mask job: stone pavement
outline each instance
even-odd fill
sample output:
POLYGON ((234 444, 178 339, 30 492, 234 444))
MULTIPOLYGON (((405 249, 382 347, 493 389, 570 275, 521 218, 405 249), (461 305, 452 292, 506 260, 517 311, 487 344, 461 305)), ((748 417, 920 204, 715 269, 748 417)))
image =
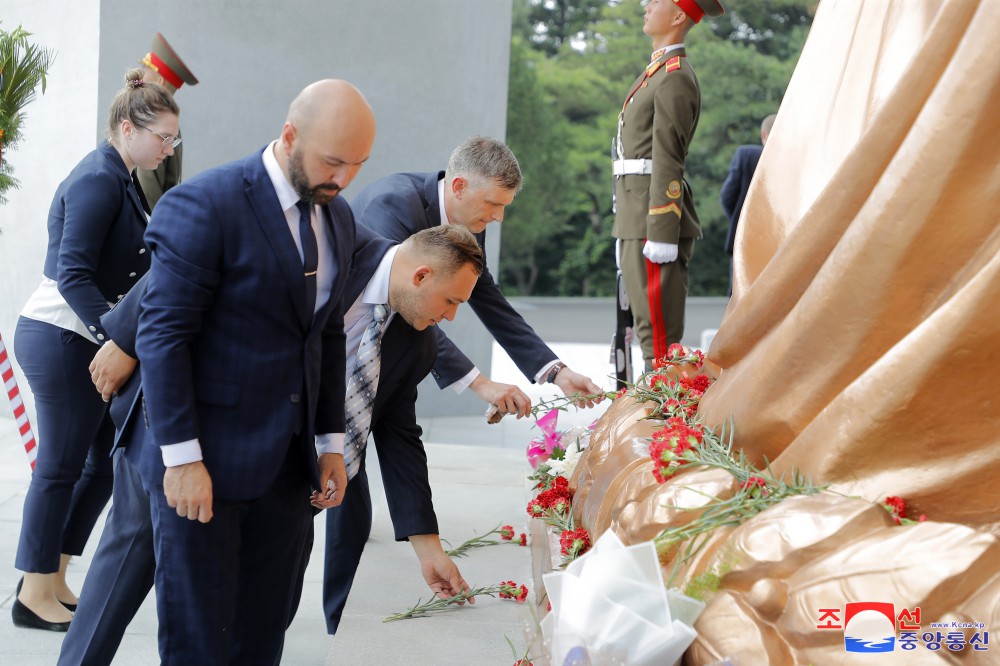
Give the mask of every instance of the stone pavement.
MULTIPOLYGON (((321 610, 324 516, 317 517, 316 537, 299 611, 286 636, 283 666, 304 666, 372 663, 409 666, 483 664, 509 665, 515 662, 505 637, 523 650, 526 628, 533 625, 528 606, 484 597, 475 604, 432 617, 384 624, 382 617, 408 608, 429 594, 409 544, 394 542, 375 457, 368 459, 374 500, 374 526, 337 638, 327 637, 321 610)), ((525 532, 528 520, 524 508, 528 498, 526 445, 538 432, 531 421, 506 418, 498 425, 486 425, 482 416, 421 418, 430 466, 430 476, 442 536, 456 545, 503 522, 525 532)), ((8 617, 19 575, 13 566, 29 469, 8 405, 0 405, 0 666, 48 666, 55 664, 63 634, 14 628, 8 617)), ((611 331, 606 322, 613 307, 611 299, 512 299, 512 304, 570 367, 593 378, 602 388, 612 388, 610 354, 611 331)), ((532 587, 530 550, 507 545, 478 550, 457 562, 467 581, 476 587, 511 579, 532 587)), ((141 666, 157 664, 155 600, 150 596, 130 625, 114 663, 126 666, 141 666)), ((688 304, 686 345, 698 345, 704 330, 719 327, 726 299, 690 299, 688 304)), ((494 343, 492 379, 520 385, 534 400, 556 396, 552 386, 529 385, 506 354, 494 343)), ((80 591, 104 522, 101 518, 84 554, 72 563, 68 578, 73 589, 80 591)), ((594 409, 559 414, 559 429, 589 424, 605 410, 607 404, 594 409)), ((641 355, 633 348, 637 368, 641 368, 641 355)))
MULTIPOLYGON (((480 598, 476 604, 433 617, 383 624, 381 618, 406 609, 428 593, 409 544, 395 543, 378 475, 371 469, 375 509, 374 528, 337 638, 326 636, 321 610, 323 516, 317 517, 316 539, 298 614, 289 630, 282 664, 293 666, 370 663, 413 666, 436 664, 511 664, 515 662, 504 636, 523 649, 525 628, 531 624, 529 607, 488 597, 480 598)), ((518 531, 526 531, 527 465, 523 451, 536 432, 529 421, 506 418, 500 425, 487 426, 481 416, 422 419, 436 507, 443 537, 457 544, 500 523, 513 524, 518 531)), ((56 661, 63 634, 14 628, 8 616, 19 575, 13 564, 30 469, 6 405, 0 415, 0 666, 50 666, 56 661)), ((529 550, 506 545, 480 549, 458 563, 469 584, 482 586, 509 579, 532 586, 529 550)), ((128 629, 114 664, 131 665, 157 664, 155 602, 151 594, 128 629)), ((552 344, 556 352, 571 366, 611 388, 608 344, 552 344)), ((493 379, 520 384, 532 397, 553 396, 552 387, 528 385, 504 353, 494 345, 493 379)), ((99 537, 96 529, 84 554, 72 563, 68 581, 79 591, 99 537)), ((561 415, 559 428, 589 423, 603 412, 604 407, 561 415)))

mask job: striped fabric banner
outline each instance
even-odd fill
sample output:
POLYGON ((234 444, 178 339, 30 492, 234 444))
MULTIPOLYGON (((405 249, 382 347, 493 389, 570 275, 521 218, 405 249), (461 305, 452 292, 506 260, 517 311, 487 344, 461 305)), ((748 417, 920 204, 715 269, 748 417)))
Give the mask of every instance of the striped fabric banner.
POLYGON ((31 468, 34 470, 37 453, 37 445, 30 424, 14 375, 13 369, 1 335, 0 338, 0 373, 14 416, 31 468))

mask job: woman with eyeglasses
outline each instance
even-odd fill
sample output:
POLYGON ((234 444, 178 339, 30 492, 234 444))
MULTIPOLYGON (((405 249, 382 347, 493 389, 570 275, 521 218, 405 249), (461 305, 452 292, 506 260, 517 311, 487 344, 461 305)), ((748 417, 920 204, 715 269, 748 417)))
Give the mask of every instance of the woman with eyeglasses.
POLYGON ((99 347, 108 340, 99 320, 150 267, 150 256, 143 241, 149 210, 134 175, 135 168, 155 169, 179 142, 179 110, 171 95, 159 85, 142 82, 143 70, 137 67, 126 74, 125 85, 117 94, 110 108, 107 141, 83 158, 57 189, 48 215, 48 246, 42 282, 23 308, 15 331, 14 354, 29 383, 36 405, 39 447, 25 502, 15 566, 24 573, 11 611, 15 626, 66 632, 78 600, 64 580, 70 558, 81 552, 112 491, 112 464, 109 456, 115 429, 108 415, 108 407, 94 387, 88 367, 99 347))

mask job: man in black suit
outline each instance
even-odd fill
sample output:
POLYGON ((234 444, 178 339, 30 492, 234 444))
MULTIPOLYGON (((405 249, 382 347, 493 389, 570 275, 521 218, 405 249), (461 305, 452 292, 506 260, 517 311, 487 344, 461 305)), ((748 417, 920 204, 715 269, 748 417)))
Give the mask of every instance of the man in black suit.
MULTIPOLYGON (((775 118, 775 114, 771 114, 764 119, 760 127, 761 145, 743 145, 738 148, 731 162, 730 168, 721 190, 721 203, 729 221, 729 226, 724 248, 731 257, 734 252, 735 238, 738 222, 753 175, 775 118)), ((732 262, 730 268, 730 295, 732 291, 732 262)))
MULTIPOLYGON (((421 230, 445 226, 462 226, 471 231, 484 249, 486 225, 503 220, 504 208, 511 203, 523 183, 519 164, 510 149, 497 139, 476 136, 465 141, 453 151, 445 172, 392 174, 367 186, 356 195, 351 204, 359 223, 392 240, 401 241, 421 230)), ((472 309, 521 370, 531 381, 555 383, 566 395, 599 393, 601 389, 586 377, 565 366, 508 302, 485 267, 469 300, 472 309)), ((371 526, 371 500, 367 490, 367 480, 362 469, 354 489, 338 511, 328 514, 324 601, 328 632, 335 635, 365 542, 354 539, 357 533, 369 534, 371 526)), ((515 386, 493 382, 481 374, 467 357, 438 329, 438 354, 432 372, 440 387, 462 391, 469 388, 488 404, 496 405, 501 412, 526 416, 530 410, 530 399, 515 386)), ((592 407, 592 400, 580 404, 592 407)))
MULTIPOLYGON (((474 236, 461 226, 446 226, 420 231, 385 253, 375 270, 355 270, 345 292, 345 304, 354 300, 344 317, 348 356, 360 363, 362 356, 358 349, 363 332, 373 322, 375 306, 388 305, 388 317, 381 328, 381 369, 371 413, 370 431, 375 442, 396 540, 409 540, 421 564, 421 572, 433 592, 444 599, 470 589, 441 545, 432 504, 425 453, 415 411, 418 384, 430 372, 439 351, 434 324, 453 319, 460 304, 468 300, 484 268, 484 257, 474 236)), ((369 501, 368 523, 356 524, 357 512, 349 513, 340 523, 345 529, 336 532, 335 549, 348 553, 357 552, 359 557, 370 532, 370 503, 365 464, 365 451, 362 447, 357 475, 348 480, 344 501, 357 505, 369 501)), ((367 441, 367 432, 358 435, 361 442, 367 441)), ((340 515, 340 506, 330 512, 340 515)), ((352 394, 348 389, 348 410, 352 394)))

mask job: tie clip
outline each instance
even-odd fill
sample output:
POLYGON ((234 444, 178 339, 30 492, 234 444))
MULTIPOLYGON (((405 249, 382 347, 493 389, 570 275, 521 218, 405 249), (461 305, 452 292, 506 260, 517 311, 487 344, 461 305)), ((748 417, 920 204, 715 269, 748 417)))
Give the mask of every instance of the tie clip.
POLYGON ((309 276, 315 276, 317 273, 317 271, 311 271, 313 272, 308 272, 304 273, 304 276, 308 277, 309 276))

